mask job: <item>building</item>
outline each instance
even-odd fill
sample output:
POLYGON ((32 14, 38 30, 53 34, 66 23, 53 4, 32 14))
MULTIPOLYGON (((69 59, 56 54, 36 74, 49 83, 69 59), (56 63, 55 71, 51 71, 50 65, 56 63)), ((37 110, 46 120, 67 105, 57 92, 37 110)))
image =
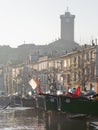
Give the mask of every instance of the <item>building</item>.
POLYGON ((55 41, 48 46, 44 48, 46 52, 47 52, 51 53, 51 57, 50 55, 40 55, 39 57, 39 50, 37 55, 34 55, 37 57, 30 57, 28 62, 26 62, 22 65, 18 65, 14 67, 11 68, 10 66, 6 67, 5 70, 6 91, 8 91, 8 95, 10 93, 12 93, 11 90, 14 92, 21 91, 26 91, 26 88, 29 87, 28 82, 31 78, 36 78, 36 76, 39 77, 42 91, 46 91, 51 88, 49 87, 55 83, 56 89, 59 89, 71 87, 76 87, 80 85, 82 90, 86 89, 84 88, 90 89, 91 86, 93 86, 97 93, 98 91, 98 52, 97 39, 95 45, 93 42, 92 45, 87 45, 79 46, 74 40, 74 23, 75 15, 73 15, 68 11, 64 13, 66 14, 60 16, 61 20, 61 38, 55 41), (63 51, 67 53, 62 54, 63 51), (11 88, 10 86, 12 86, 12 89, 11 88), (33 62, 30 61, 34 60, 33 61, 33 62))
POLYGON ((48 83, 49 86, 49 84, 48 80, 51 79, 52 84, 54 79, 55 80, 57 84, 56 83, 57 88, 59 88, 58 85, 63 85, 64 88, 73 87, 78 87, 76 86, 80 85, 83 91, 85 88, 90 89, 91 84, 95 89, 97 92, 96 83, 96 75, 97 70, 96 65, 97 61, 96 63, 96 45, 90 45, 88 46, 82 46, 80 50, 71 52, 66 54, 59 57, 54 58, 42 57, 37 63, 36 61, 37 70, 39 77, 40 77, 42 86, 46 87, 48 83))

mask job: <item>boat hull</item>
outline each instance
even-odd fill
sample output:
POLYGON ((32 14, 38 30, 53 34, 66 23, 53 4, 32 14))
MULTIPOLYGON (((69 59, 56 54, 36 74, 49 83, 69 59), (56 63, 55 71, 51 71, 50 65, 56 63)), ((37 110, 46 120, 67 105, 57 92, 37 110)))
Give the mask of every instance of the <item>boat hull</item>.
POLYGON ((36 99, 32 97, 30 98, 22 98, 22 106, 25 107, 31 107, 36 108, 36 99))
POLYGON ((79 114, 77 113, 85 114, 89 114, 98 115, 98 101, 92 100, 82 99, 81 97, 75 98, 68 97, 64 96, 60 96, 60 105, 61 103, 60 107, 60 111, 63 112, 68 112, 75 113, 79 114))
POLYGON ((58 105, 59 101, 58 103, 59 99, 59 97, 54 95, 45 95, 46 102, 45 100, 46 104, 46 110, 57 111, 58 111, 59 103, 58 105))
POLYGON ((44 94, 44 93, 40 93, 40 96, 37 97, 37 102, 39 106, 38 108, 42 108, 40 106, 44 106, 42 107, 43 109, 47 111, 58 111, 58 99, 60 98, 57 95, 44 94), (41 105, 41 104, 43 104, 41 105), (40 99, 40 100, 39 99, 40 99), (43 99, 43 100, 42 100, 43 99), (38 100, 39 100, 39 101, 38 100))
POLYGON ((70 97, 63 95, 59 95, 61 96, 56 95, 42 94, 45 98, 45 100, 46 110, 57 111, 63 112, 67 112, 75 114, 83 114, 94 115, 98 115, 98 101, 94 100, 90 100, 84 97, 70 97))

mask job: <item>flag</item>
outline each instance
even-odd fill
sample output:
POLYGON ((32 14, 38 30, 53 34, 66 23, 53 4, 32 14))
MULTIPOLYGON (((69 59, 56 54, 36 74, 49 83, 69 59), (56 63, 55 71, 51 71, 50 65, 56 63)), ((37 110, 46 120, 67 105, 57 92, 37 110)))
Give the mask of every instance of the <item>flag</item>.
POLYGON ((29 82, 30 86, 34 89, 37 87, 37 84, 32 78, 29 82))
POLYGON ((80 86, 78 86, 74 94, 76 96, 80 96, 80 86))
POLYGON ((38 94, 42 93, 41 92, 40 88, 40 84, 38 78, 36 78, 36 82, 38 89, 38 94))

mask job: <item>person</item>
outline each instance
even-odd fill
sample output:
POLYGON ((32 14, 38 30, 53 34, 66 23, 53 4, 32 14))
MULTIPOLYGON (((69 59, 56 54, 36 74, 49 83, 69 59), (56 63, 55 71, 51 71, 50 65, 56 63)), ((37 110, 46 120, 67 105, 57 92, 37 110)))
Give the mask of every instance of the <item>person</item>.
POLYGON ((68 90, 66 94, 65 95, 69 97, 72 97, 73 96, 72 91, 73 90, 69 87, 68 86, 68 90))
POLYGON ((76 88, 72 88, 72 93, 74 94, 76 90, 76 88))
POLYGON ((70 87, 68 90, 69 93, 72 93, 72 89, 70 87))

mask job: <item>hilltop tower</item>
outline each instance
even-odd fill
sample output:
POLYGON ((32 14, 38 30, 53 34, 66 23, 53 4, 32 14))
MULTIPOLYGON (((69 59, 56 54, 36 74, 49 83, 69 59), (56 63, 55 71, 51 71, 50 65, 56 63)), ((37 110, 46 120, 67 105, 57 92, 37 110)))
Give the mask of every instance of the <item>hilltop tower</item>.
POLYGON ((68 41, 69 41, 73 42, 74 40, 74 21, 75 15, 71 15, 69 11, 68 12, 68 8, 64 15, 60 15, 61 23, 61 39, 68 41))

